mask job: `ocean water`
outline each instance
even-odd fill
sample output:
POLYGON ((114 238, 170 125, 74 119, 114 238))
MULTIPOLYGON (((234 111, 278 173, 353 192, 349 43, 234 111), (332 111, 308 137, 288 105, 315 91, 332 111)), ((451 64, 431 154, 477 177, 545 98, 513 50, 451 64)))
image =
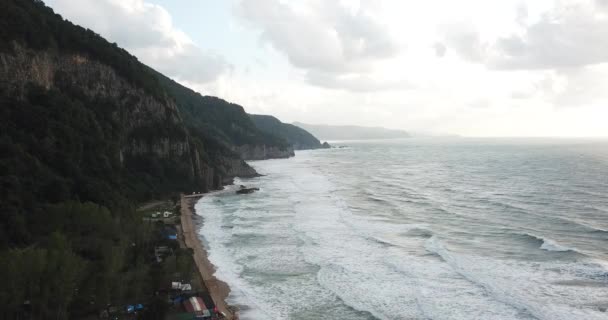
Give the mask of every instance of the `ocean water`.
POLYGON ((337 143, 348 147, 299 152, 291 159, 259 161, 250 163, 265 176, 236 182, 261 188, 259 192, 247 195, 235 195, 236 185, 206 196, 196 206, 197 214, 205 218, 199 234, 208 249, 210 259, 218 268, 216 275, 233 288, 228 302, 241 306, 242 319, 510 319, 583 320, 608 319, 608 155, 608 141, 562 140, 452 139, 408 139, 395 141, 353 142, 337 143))

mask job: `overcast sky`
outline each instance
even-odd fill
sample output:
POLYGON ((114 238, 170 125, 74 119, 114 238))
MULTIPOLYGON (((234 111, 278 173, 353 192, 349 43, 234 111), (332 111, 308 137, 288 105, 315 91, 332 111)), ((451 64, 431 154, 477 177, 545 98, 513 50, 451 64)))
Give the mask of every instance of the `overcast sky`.
POLYGON ((244 106, 249 113, 273 114, 285 122, 298 121, 312 123, 370 125, 420 132, 444 133, 474 136, 608 136, 608 0, 539 0, 521 1, 503 0, 417 1, 383 0, 120 0, 48 0, 47 4, 67 19, 93 30, 130 51, 143 62, 203 94, 215 95, 244 106))

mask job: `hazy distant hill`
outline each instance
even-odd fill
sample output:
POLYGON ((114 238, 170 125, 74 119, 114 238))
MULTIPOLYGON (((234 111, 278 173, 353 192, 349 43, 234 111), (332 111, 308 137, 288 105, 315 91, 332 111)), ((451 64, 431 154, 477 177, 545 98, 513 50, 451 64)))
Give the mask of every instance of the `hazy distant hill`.
POLYGON ((314 125, 295 122, 294 125, 304 129, 312 134, 316 137, 322 140, 352 140, 375 139, 388 139, 407 138, 411 136, 408 132, 400 130, 388 129, 380 127, 344 126, 322 125, 314 125))

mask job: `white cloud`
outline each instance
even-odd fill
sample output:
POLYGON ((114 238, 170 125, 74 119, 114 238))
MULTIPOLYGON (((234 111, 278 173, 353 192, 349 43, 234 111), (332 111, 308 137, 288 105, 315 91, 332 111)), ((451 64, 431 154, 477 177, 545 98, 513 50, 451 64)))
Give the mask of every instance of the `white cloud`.
POLYGON ((163 7, 141 0, 53 0, 51 4, 63 17, 73 22, 87 27, 100 34, 111 42, 115 42, 135 55, 143 62, 171 77, 184 81, 207 82, 212 81, 230 69, 229 64, 219 55, 207 52, 199 47, 183 32, 174 26, 170 15, 163 7))
POLYGON ((356 90, 364 87, 368 90, 378 90, 386 88, 373 78, 371 74, 373 63, 395 56, 399 49, 397 45, 390 37, 384 25, 367 11, 365 2, 355 8, 344 5, 337 1, 314 0, 295 2, 285 2, 277 0, 242 0, 236 9, 238 15, 250 25, 261 31, 260 40, 264 43, 269 43, 277 50, 284 53, 293 66, 304 69, 308 74, 306 78, 315 85, 356 90))
POLYGON ((409 89, 411 85, 403 81, 394 81, 383 79, 380 80, 364 74, 337 74, 313 70, 311 70, 306 73, 306 80, 311 84, 326 88, 343 89, 361 93, 362 92, 369 92, 385 90, 400 89, 409 89))
POLYGON ((433 46, 433 48, 437 57, 441 57, 445 56, 447 49, 447 48, 444 44, 440 42, 436 42, 433 46))
POLYGON ((464 58, 470 61, 484 64, 490 68, 497 69, 553 69, 574 68, 608 62, 608 43, 604 40, 608 38, 608 8, 603 1, 557 1, 553 8, 543 13, 537 21, 528 24, 528 8, 520 4, 516 10, 516 21, 521 28, 510 33, 493 39, 481 40, 479 28, 469 25, 456 25, 450 26, 445 34, 445 42, 464 58))
MULTIPOLYGON (((88 27, 125 47, 143 61, 202 93, 216 95, 242 105, 250 112, 272 114, 286 121, 382 126, 416 131, 450 133, 475 136, 557 136, 608 135, 608 126, 598 119, 608 118, 608 48, 603 40, 608 38, 608 0, 508 0, 500 1, 474 0, 449 1, 445 0, 411 1, 389 0, 300 0, 231 0, 232 7, 223 0, 208 0, 209 9, 191 13, 201 20, 181 23, 190 35, 203 30, 222 30, 205 42, 231 58, 230 64, 220 56, 208 53, 177 28, 166 10, 150 3, 158 0, 86 0, 82 1, 50 0, 53 7, 71 20, 88 27), (205 17, 223 7, 227 18, 205 17)), ((174 12, 180 12, 187 3, 162 0, 174 12)))
POLYGON ((444 40, 447 46, 448 47, 454 50, 465 59, 472 62, 484 62, 485 46, 475 26, 469 23, 459 23, 457 24, 452 24, 444 26, 445 32, 445 36, 444 40))
POLYGON ((600 79, 608 79, 608 63, 590 67, 569 69, 553 72, 551 76, 546 79, 542 89, 547 98, 554 106, 568 108, 586 106, 595 106, 603 108, 607 110, 608 100, 608 83, 605 81, 597 81, 600 79))

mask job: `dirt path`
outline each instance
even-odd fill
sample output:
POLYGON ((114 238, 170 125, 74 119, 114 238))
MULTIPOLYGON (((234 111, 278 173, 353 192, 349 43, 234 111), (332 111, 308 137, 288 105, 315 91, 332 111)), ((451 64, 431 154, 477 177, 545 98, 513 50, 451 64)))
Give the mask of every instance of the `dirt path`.
POLYGON ((207 253, 205 249, 198 238, 196 230, 196 226, 193 221, 193 206, 202 195, 189 195, 187 196, 181 195, 181 225, 185 246, 193 249, 193 257, 205 286, 208 290, 218 309, 222 312, 227 315, 227 319, 236 319, 229 309, 225 301, 230 291, 228 285, 214 277, 215 268, 210 262, 207 257, 207 253))
POLYGON ((138 211, 142 211, 157 207, 158 206, 163 205, 161 204, 172 203, 166 200, 155 200, 157 201, 153 201, 142 204, 137 210, 138 211))

